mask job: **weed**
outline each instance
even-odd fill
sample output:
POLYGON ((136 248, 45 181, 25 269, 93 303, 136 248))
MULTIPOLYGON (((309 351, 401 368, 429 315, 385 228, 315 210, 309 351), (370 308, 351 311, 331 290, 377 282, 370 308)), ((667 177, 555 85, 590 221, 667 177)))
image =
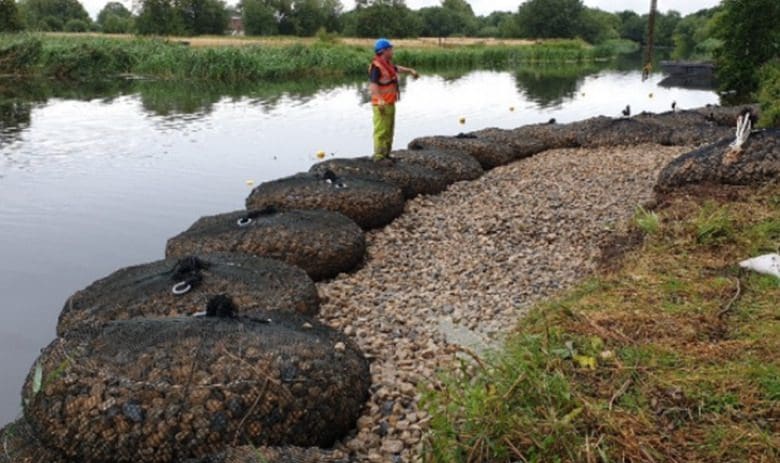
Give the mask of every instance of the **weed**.
POLYGON ((701 210, 696 219, 695 223, 697 240, 700 244, 709 245, 717 245, 729 240, 733 237, 734 229, 730 212, 727 207, 719 207, 712 202, 707 202, 701 210))
POLYGON ((660 218, 656 212, 647 210, 641 206, 637 206, 634 217, 634 221, 638 228, 647 234, 655 234, 659 231, 660 225, 660 218))

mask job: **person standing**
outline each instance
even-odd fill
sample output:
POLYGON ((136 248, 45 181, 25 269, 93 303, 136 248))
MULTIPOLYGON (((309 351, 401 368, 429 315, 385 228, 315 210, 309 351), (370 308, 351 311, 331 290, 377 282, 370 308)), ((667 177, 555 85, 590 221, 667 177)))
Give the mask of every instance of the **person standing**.
POLYGON ((395 107, 396 102, 400 100, 399 73, 411 74, 415 78, 420 77, 415 69, 400 66, 393 64, 393 46, 391 42, 383 37, 376 41, 375 48, 375 56, 369 68, 370 88, 373 109, 374 141, 374 161, 389 159, 394 137, 395 119, 396 112, 395 107))

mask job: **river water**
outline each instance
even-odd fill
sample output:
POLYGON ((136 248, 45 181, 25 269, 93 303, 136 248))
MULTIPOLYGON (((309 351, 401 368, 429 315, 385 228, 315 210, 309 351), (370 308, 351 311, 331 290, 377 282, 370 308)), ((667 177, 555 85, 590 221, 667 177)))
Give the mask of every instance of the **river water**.
MULTIPOLYGON (((19 415, 20 387, 39 350, 52 340, 59 311, 69 294, 119 268, 162 258, 166 239, 182 231, 200 216, 240 209, 249 191, 247 181, 261 182, 305 170, 316 161, 315 152, 322 150, 330 156, 357 156, 371 153, 371 111, 362 81, 344 80, 234 86, 215 86, 162 82, 107 82, 71 87, 25 82, 0 82, 0 290, 3 320, 0 324, 0 425, 19 415)), ((510 128, 555 118, 561 123, 599 115, 617 116, 628 103, 634 111, 667 111, 674 100, 683 108, 719 103, 714 91, 659 87, 662 76, 654 75, 644 83, 634 65, 609 65, 568 68, 552 67, 502 71, 490 70, 437 72, 406 83, 398 111, 396 148, 404 147, 413 137, 451 134, 490 127, 510 128)))

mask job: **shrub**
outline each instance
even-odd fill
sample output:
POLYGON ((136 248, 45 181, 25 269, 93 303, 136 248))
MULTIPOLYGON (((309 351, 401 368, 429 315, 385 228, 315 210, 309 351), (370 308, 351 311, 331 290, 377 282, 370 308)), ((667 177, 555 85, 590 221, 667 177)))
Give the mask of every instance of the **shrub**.
POLYGON ((758 101, 761 105, 761 116, 760 125, 766 127, 780 127, 780 59, 775 59, 762 67, 759 73, 759 90, 757 96, 758 101))
POLYGON ((0 41, 0 74, 23 74, 31 67, 38 63, 42 52, 42 42, 34 37, 22 36, 13 38, 9 41, 4 43, 0 41))
POLYGON ((65 32, 85 32, 90 29, 90 25, 85 21, 77 19, 71 19, 65 23, 64 28, 65 32))

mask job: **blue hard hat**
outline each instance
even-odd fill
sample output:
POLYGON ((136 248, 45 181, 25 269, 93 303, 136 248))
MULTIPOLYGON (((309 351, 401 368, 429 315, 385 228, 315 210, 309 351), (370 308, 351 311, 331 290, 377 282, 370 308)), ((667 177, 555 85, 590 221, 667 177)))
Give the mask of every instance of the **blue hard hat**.
POLYGON ((387 39, 385 38, 381 38, 376 41, 375 46, 375 53, 380 53, 385 50, 393 47, 392 43, 387 39))

